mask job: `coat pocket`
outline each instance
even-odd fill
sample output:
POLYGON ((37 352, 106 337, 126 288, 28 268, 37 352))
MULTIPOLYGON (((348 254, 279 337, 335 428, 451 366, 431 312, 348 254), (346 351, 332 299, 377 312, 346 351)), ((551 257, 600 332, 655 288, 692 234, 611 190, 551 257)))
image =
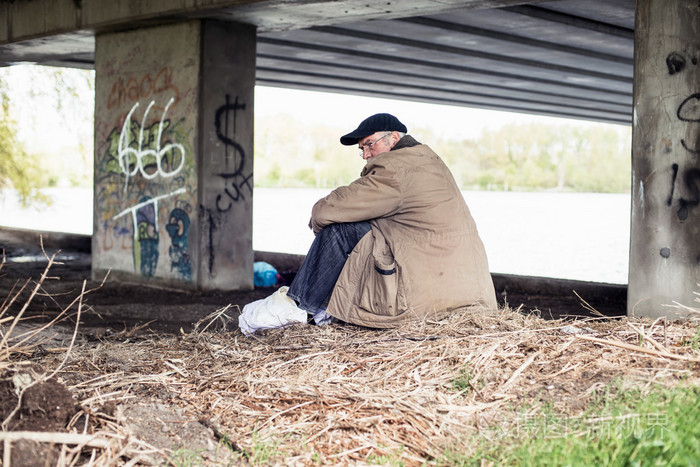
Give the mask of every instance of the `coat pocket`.
POLYGON ((401 299, 403 295, 400 285, 400 279, 397 266, 395 261, 381 261, 371 256, 367 259, 371 264, 365 270, 367 275, 363 284, 360 301, 360 307, 374 314, 394 316, 403 312, 400 305, 406 301, 401 299))

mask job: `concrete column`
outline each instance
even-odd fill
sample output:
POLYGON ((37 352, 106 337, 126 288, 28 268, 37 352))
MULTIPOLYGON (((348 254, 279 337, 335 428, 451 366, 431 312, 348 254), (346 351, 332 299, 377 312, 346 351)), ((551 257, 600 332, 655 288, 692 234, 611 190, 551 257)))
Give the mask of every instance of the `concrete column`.
POLYGON ((700 175, 700 49, 700 2, 696 0, 636 0, 634 103, 632 158, 632 211, 628 314, 648 317, 679 316, 678 309, 673 307, 674 302, 698 308, 695 292, 700 292, 700 175))
POLYGON ((201 111, 199 132, 201 136, 199 162, 202 172, 199 178, 200 203, 199 214, 201 233, 199 244, 202 259, 199 263, 198 286, 205 289, 253 288, 252 208, 253 194, 253 150, 254 128, 253 107, 255 76, 256 37, 254 28, 231 23, 205 21, 202 37, 202 72, 200 86, 201 111))
POLYGON ((100 278, 107 269, 120 279, 184 288, 217 289, 252 289, 252 204, 253 96, 255 72, 255 29, 249 26, 203 20, 102 35, 96 37, 95 186, 93 251, 93 276, 100 278))

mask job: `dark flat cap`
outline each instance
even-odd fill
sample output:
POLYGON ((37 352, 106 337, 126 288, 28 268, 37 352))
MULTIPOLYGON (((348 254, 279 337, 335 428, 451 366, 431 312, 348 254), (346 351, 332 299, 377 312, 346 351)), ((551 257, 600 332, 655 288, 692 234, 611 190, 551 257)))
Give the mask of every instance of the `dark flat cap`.
POLYGON ((380 131, 395 131, 403 133, 407 133, 407 127, 394 116, 387 113, 379 113, 369 117, 361 122, 357 129, 341 137, 340 140, 341 144, 348 146, 357 144, 359 140, 380 131))

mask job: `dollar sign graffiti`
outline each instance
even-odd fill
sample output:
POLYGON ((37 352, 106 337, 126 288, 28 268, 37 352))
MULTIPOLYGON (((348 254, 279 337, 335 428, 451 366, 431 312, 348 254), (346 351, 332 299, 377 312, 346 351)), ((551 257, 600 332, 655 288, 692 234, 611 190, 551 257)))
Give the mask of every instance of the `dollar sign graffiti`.
POLYGON ((229 136, 229 129, 233 129, 232 134, 235 134, 236 128, 236 114, 238 110, 245 110, 246 104, 239 104, 237 96, 232 104, 230 101, 230 97, 227 93, 226 98, 226 103, 217 109, 215 116, 215 125, 217 137, 225 146, 225 163, 228 168, 228 163, 230 155, 230 148, 233 148, 233 153, 234 169, 232 174, 240 174, 244 166, 246 155, 242 146, 229 136), (232 113, 231 122, 229 126, 229 114, 232 113), (236 153, 241 154, 237 162, 236 153))
POLYGON ((227 206, 222 205, 223 194, 217 195, 216 202, 217 209, 221 212, 228 211, 234 202, 244 198, 240 190, 244 184, 249 188, 252 194, 252 186, 250 181, 252 178, 252 173, 246 177, 242 172, 245 164, 246 155, 242 146, 227 134, 231 127, 234 135, 236 130, 236 116, 238 110, 245 110, 245 104, 239 104, 237 96, 232 104, 230 101, 230 97, 227 93, 226 98, 226 103, 217 109, 215 117, 215 125, 218 139, 224 144, 225 150, 225 163, 227 170, 229 163, 229 152, 231 147, 233 151, 233 170, 217 174, 225 180, 226 186, 224 190, 225 195, 229 198, 227 206), (229 125, 229 113, 232 113, 231 121, 231 125, 229 125), (243 181, 239 184, 238 182, 239 178, 243 181), (239 155, 238 159, 235 154, 239 155))

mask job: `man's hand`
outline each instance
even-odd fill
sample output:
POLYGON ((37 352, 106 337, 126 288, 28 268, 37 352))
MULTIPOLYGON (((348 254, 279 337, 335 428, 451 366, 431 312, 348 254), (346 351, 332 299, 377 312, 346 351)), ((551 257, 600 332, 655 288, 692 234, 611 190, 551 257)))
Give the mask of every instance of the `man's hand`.
POLYGON ((312 219, 310 219, 308 226, 313 232, 314 234, 314 236, 316 236, 318 232, 314 231, 312 224, 312 219))

